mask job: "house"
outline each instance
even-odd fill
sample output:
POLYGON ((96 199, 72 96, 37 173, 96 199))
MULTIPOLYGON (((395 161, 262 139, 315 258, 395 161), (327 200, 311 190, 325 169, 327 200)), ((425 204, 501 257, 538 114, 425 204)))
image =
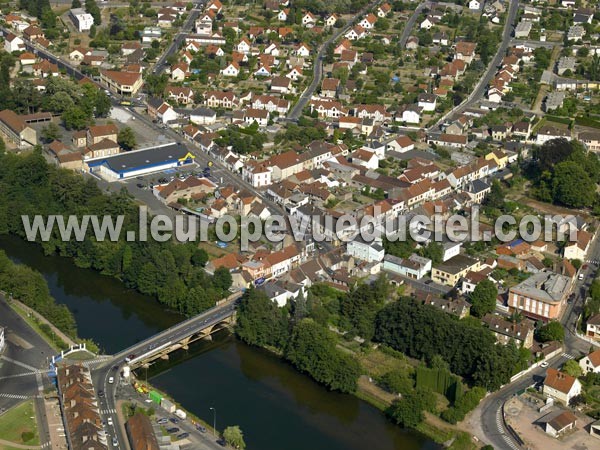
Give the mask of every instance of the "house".
POLYGON ((445 133, 431 133, 428 139, 428 144, 433 144, 444 147, 454 148, 458 148, 460 149, 465 147, 468 141, 468 137, 464 135, 453 135, 445 133))
POLYGON ((277 93, 283 94, 287 94, 293 92, 292 81, 289 77, 278 76, 271 79, 270 90, 277 93))
POLYGON ((385 253, 381 241, 366 242, 357 235, 357 238, 347 243, 347 248, 346 253, 351 256, 362 261, 366 261, 367 263, 376 262, 380 262, 384 259, 385 253))
POLYGON ((365 167, 368 169, 377 169, 379 166, 379 160, 375 153, 362 148, 355 151, 351 155, 351 159, 353 164, 365 167))
POLYGON ((400 153, 404 153, 414 149, 414 143, 409 136, 402 135, 395 139, 387 143, 386 147, 386 151, 395 151, 400 153))
POLYGON ((189 120, 193 123, 199 125, 210 125, 216 123, 217 116, 215 111, 211 109, 199 107, 189 112, 189 120))
POLYGON ((250 40, 246 37, 243 37, 240 41, 236 46, 236 49, 239 53, 246 54, 250 53, 251 48, 251 44, 250 40))
POLYGON ((37 145, 37 132, 25 122, 21 116, 10 110, 0 111, 0 132, 2 136, 17 145, 19 149, 31 147, 37 145))
POLYGON ((312 28, 316 25, 317 21, 317 17, 309 11, 306 11, 303 15, 301 21, 302 25, 306 28, 312 28))
POLYGON ((38 27, 34 25, 30 25, 30 26, 24 29, 23 32, 23 37, 28 40, 30 41, 34 41, 38 39, 42 39, 44 38, 44 34, 41 28, 38 27))
POLYGON ((215 183, 204 177, 198 177, 190 176, 182 180, 177 178, 166 184, 156 185, 153 189, 154 195, 166 204, 176 202, 180 199, 191 199, 200 194, 210 194, 214 193, 217 187, 215 183))
POLYGON ((419 45, 419 38, 415 36, 410 36, 407 41, 405 48, 408 50, 414 50, 418 49, 419 45))
POLYGON ((515 38, 520 39, 526 39, 528 38, 531 31, 533 25, 531 21, 521 20, 517 25, 514 32, 515 38))
POLYGON ((460 254, 432 267, 431 279, 435 282, 444 285, 453 287, 457 285, 461 278, 465 276, 470 271, 477 271, 480 266, 479 260, 464 255, 460 254))
POLYGON ((336 78, 324 78, 322 82, 321 89, 321 96, 329 98, 334 98, 337 96, 338 90, 340 86, 340 80, 336 78))
POLYGON ((272 182, 272 169, 267 164, 254 161, 248 161, 247 164, 242 167, 242 177, 245 181, 249 183, 254 187, 262 187, 270 185, 272 182))
POLYGON ((109 124, 107 125, 97 125, 89 127, 86 133, 86 145, 91 146, 100 142, 106 139, 117 143, 118 130, 117 126, 113 124, 109 124))
POLYGON ((191 88, 187 87, 172 86, 168 86, 165 90, 165 94, 167 95, 168 99, 176 101, 181 104, 189 104, 193 103, 194 94, 191 88))
POLYGON ((33 64, 32 68, 33 70, 33 74, 38 77, 45 78, 49 76, 59 76, 59 71, 58 66, 45 59, 44 59, 37 63, 33 64))
POLYGON ((600 339, 600 314, 596 314, 588 319, 586 323, 586 336, 587 336, 593 339, 600 339))
POLYGON ((290 10, 291 9, 288 8, 280 10, 277 16, 278 20, 283 22, 287 21, 290 10))
POLYGON ((461 41, 456 44, 454 56, 454 60, 463 60, 466 64, 470 64, 474 58, 476 45, 475 43, 465 41, 461 41))
POLYGON ((554 139, 565 138, 563 139, 571 140, 571 134, 569 130, 556 128, 552 126, 548 125, 544 125, 538 130, 535 143, 538 145, 543 145, 547 141, 554 139))
POLYGON ((584 132, 579 132, 578 136, 578 140, 584 144, 587 150, 591 151, 596 152, 600 151, 600 132, 594 131, 586 131, 584 132))
POLYGON ((386 16, 392 11, 392 6, 388 3, 384 3, 377 8, 376 13, 378 17, 382 18, 386 16))
POLYGON ((516 343, 518 347, 529 348, 533 345, 534 332, 534 328, 528 321, 524 320, 518 323, 512 322, 498 315, 492 314, 487 314, 481 319, 495 336, 498 342, 505 345, 512 341, 516 343))
POLYGON ((356 25, 347 32, 344 36, 347 39, 351 41, 354 40, 358 40, 363 38, 367 35, 367 31, 361 26, 360 25, 356 25))
POLYGON ((575 57, 567 56, 562 56, 559 60, 557 64, 557 74, 560 76, 564 75, 568 70, 570 73, 574 72, 577 64, 577 60, 575 57))
POLYGON ((582 40, 586 33, 585 28, 581 25, 575 24, 570 27, 567 33, 567 39, 568 41, 577 42, 582 41, 582 40))
POLYGON ((173 81, 177 82, 184 81, 186 77, 188 74, 189 68, 188 64, 184 63, 177 63, 171 67, 171 71, 170 78, 173 81))
POLYGON ((89 31, 94 23, 94 19, 92 15, 88 13, 82 8, 74 8, 70 10, 69 14, 74 25, 75 25, 79 32, 89 31))
POLYGON ((477 0, 470 0, 468 4, 468 8, 471 10, 480 10, 481 8, 481 3, 477 0))
POLYGON ((269 112, 266 110, 262 110, 249 108, 244 111, 244 122, 249 125, 250 125, 256 122, 259 126, 264 127, 268 125, 269 119, 269 112))
POLYGON ((105 138, 96 143, 87 146, 83 152, 84 159, 92 159, 102 157, 115 155, 120 153, 120 147, 115 141, 105 138))
POLYGON ((298 81, 299 78, 303 76, 302 68, 298 67, 293 67, 291 71, 288 72, 285 76, 290 79, 294 81, 298 81))
POLYGON ((222 2, 221 4, 220 0, 210 0, 206 7, 207 10, 212 10, 216 13, 220 13, 222 10, 222 2))
POLYGON ((383 259, 383 270, 417 280, 422 278, 432 270, 432 260, 413 254, 408 258, 401 258, 388 254, 383 259))
POLYGON ((418 95, 417 99, 417 103, 419 107, 423 108, 423 111, 430 112, 434 112, 436 107, 437 97, 433 94, 422 93, 418 95))
POLYGON ((460 319, 469 316, 469 312, 470 306, 468 302, 462 298, 451 299, 447 299, 428 294, 417 292, 416 298, 421 299, 422 297, 423 304, 432 306, 449 314, 452 314, 460 319))
POLYGON ((566 259, 572 260, 576 259, 582 261, 584 261, 589 250, 592 241, 593 235, 586 231, 581 230, 577 232, 577 237, 575 241, 571 241, 564 247, 563 252, 566 259))
POLYGON ((19 56, 19 61, 22 67, 27 65, 31 65, 35 64, 36 60, 36 56, 32 53, 28 52, 25 52, 20 55, 19 56))
POLYGON ((427 16, 420 24, 420 28, 425 30, 429 30, 434 26, 436 22, 429 16, 427 16))
POLYGON ((396 121, 400 121, 409 124, 420 124, 421 118, 422 108, 415 104, 416 105, 407 105, 402 108, 399 112, 401 114, 396 114, 395 119, 396 121))
POLYGON ((82 61, 84 57, 85 56, 90 52, 82 48, 74 48, 69 54, 69 59, 73 61, 82 61))
POLYGON ((549 271, 545 271, 535 274, 515 286, 509 288, 508 305, 510 312, 518 312, 535 320, 539 320, 546 322, 559 318, 565 305, 567 296, 570 291, 571 281, 567 276, 562 275, 549 271))
POLYGON ((100 80, 102 84, 112 91, 119 95, 128 96, 132 96, 136 94, 143 84, 142 74, 138 72, 127 72, 108 70, 104 70, 100 72, 100 80))
POLYGON ((144 28, 141 37, 142 43, 150 43, 153 41, 160 41, 162 34, 162 29, 159 27, 148 26, 144 28))
POLYGON ((160 446, 152 425, 148 416, 138 411, 131 417, 127 421, 125 426, 130 446, 132 450, 159 450, 160 446))
POLYGON ((335 13, 333 13, 326 17, 325 21, 325 25, 328 27, 332 27, 337 23, 338 17, 335 13))
POLYGON ((311 52, 311 47, 306 44, 303 43, 298 45, 295 49, 294 53, 298 56, 302 57, 306 57, 310 56, 311 52))
POLYGON ((580 360, 579 364, 584 374, 591 372, 596 373, 600 373, 600 349, 592 352, 580 360))
POLYGON ((543 390, 543 394, 556 400, 561 402, 568 406, 572 398, 581 394, 582 388, 581 383, 574 377, 558 370, 553 368, 548 368, 544 382, 543 390))
POLYGON ((24 42, 22 38, 12 33, 9 33, 5 35, 4 48, 7 53, 11 53, 17 51, 21 51, 25 50, 24 42))
POLYGON ((370 13, 359 22, 359 26, 360 26, 366 30, 368 30, 373 29, 375 24, 377 20, 377 18, 374 14, 370 13))
POLYGON ((577 417, 570 411, 562 411, 552 419, 546 422, 545 427, 545 432, 553 437, 557 438, 559 437, 568 431, 575 429, 577 421, 577 417))
POLYGON ((240 71, 240 67, 238 63, 236 62, 231 62, 228 66, 220 71, 220 72, 223 76, 230 77, 236 77, 239 75, 240 71))

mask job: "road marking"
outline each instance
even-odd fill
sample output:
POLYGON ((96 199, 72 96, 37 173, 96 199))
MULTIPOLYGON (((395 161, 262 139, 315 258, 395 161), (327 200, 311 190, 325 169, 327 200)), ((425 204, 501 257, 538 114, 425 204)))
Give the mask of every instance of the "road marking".
POLYGON ((568 359, 575 359, 576 357, 572 355, 566 353, 562 353, 562 355, 561 356, 568 359))
POLYGON ((0 393, 0 397, 2 398, 17 399, 24 400, 32 397, 18 394, 14 394, 0 393))
POLYGON ((104 409, 100 411, 102 415, 103 414, 116 414, 116 409, 104 409))
POLYGON ((23 363, 10 358, 5 356, 0 356, 0 358, 16 365, 18 365, 33 372, 35 372, 39 369, 36 368, 23 363))
POLYGON ((46 373, 46 371, 37 371, 33 372, 30 372, 12 375, 1 377, 0 376, 0 380, 15 378, 20 377, 30 376, 34 376, 38 374, 39 373, 46 373))

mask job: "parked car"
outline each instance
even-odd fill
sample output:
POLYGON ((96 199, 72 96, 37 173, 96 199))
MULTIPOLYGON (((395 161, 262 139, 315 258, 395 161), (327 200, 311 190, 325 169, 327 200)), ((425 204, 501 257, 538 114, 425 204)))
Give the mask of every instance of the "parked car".
POLYGON ((112 376, 108 378, 108 382, 109 384, 113 384, 114 382, 114 376, 113 378, 112 376))
POLYGON ((180 429, 176 427, 171 427, 173 428, 168 428, 167 431, 168 433, 172 434, 176 433, 180 431, 180 429))
POLYGON ((541 363, 540 366, 540 367, 545 368, 547 368, 549 364, 547 364, 549 363, 545 361, 541 363))
POLYGON ((201 432, 202 433, 206 433, 207 431, 205 427, 199 424, 196 425, 196 430, 201 432))
POLYGON ((108 417, 107 419, 107 423, 109 426, 113 426, 113 422, 112 417, 108 417))
POLYGON ((105 394, 103 390, 99 390, 98 393, 98 397, 102 398, 106 395, 105 394))
POLYGON ((170 419, 169 417, 169 421, 170 421, 175 424, 179 423, 179 418, 175 417, 171 417, 170 419))
POLYGON ((178 435, 177 436, 178 439, 184 439, 188 437, 189 435, 189 433, 185 432, 183 433, 182 433, 178 435))
POLYGON ((159 418, 156 422, 159 424, 164 424, 168 423, 168 419, 166 418, 159 418))
POLYGON ((115 437, 112 438, 112 443, 113 447, 118 447, 118 439, 115 437))

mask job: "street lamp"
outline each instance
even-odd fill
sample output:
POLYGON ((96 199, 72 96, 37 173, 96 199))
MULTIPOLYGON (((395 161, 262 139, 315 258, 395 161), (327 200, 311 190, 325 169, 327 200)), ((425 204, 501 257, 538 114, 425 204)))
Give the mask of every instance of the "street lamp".
POLYGON ((208 408, 213 411, 213 433, 216 438, 216 409, 213 407, 208 408))

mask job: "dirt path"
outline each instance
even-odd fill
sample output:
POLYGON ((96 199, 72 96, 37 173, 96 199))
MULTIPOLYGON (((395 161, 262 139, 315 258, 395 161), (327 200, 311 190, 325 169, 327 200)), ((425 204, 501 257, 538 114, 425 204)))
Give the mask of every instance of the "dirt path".
POLYGON ((9 441, 7 441, 0 439, 0 445, 6 446, 12 448, 25 449, 29 450, 38 449, 42 448, 39 446, 32 446, 14 443, 9 441))

